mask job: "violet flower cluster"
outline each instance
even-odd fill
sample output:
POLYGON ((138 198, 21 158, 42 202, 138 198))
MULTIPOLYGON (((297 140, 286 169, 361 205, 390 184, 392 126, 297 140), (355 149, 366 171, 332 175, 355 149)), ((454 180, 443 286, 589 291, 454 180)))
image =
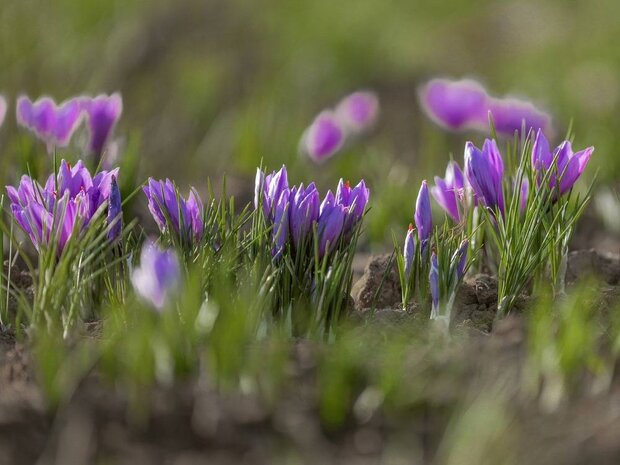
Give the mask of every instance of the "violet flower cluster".
POLYGON ((24 175, 17 187, 7 186, 7 193, 11 203, 11 211, 17 223, 30 238, 37 251, 41 252, 43 248, 55 247, 59 256, 72 236, 86 229, 96 215, 103 214, 104 203, 107 210, 108 239, 112 242, 120 237, 122 228, 121 196, 116 180, 119 172, 118 168, 110 171, 101 171, 93 177, 80 160, 73 166, 62 159, 58 174, 51 174, 43 187, 37 181, 28 176, 24 175))
POLYGON ((35 136, 46 144, 49 151, 68 146, 73 135, 80 125, 82 120, 86 121, 89 134, 88 151, 97 155, 101 155, 109 141, 114 128, 122 113, 122 99, 119 93, 108 95, 103 94, 95 97, 81 96, 75 97, 58 104, 52 99, 48 97, 43 97, 33 102, 26 96, 19 97, 16 106, 16 115, 18 123, 32 132, 35 136))
POLYGON ((457 131, 470 129, 484 131, 488 129, 489 114, 492 115, 494 126, 498 134, 509 136, 514 135, 515 131, 520 132, 525 126, 525 134, 539 129, 547 133, 551 133, 551 119, 549 115, 535 107, 532 103, 512 98, 497 98, 490 96, 481 84, 471 80, 461 80, 433 79, 421 87, 419 94, 423 109, 434 122, 447 129, 457 131))
POLYGON ((267 225, 272 228, 272 254, 275 260, 279 259, 288 248, 297 252, 306 253, 305 247, 312 244, 312 234, 316 225, 318 244, 318 251, 321 258, 331 253, 342 241, 350 238, 361 221, 368 202, 370 193, 363 180, 353 188, 341 179, 335 193, 328 191, 322 201, 314 183, 289 187, 286 168, 284 165, 280 170, 266 175, 258 168, 255 185, 255 208, 262 208, 267 225))
POLYGON ((148 201, 148 208, 162 233, 169 232, 177 235, 185 243, 192 245, 198 244, 202 240, 204 225, 204 209, 202 201, 195 189, 191 188, 187 199, 181 196, 173 182, 168 179, 164 181, 159 181, 149 178, 143 190, 148 201))
POLYGON ((347 142, 368 131, 376 122, 379 112, 379 101, 375 93, 368 91, 357 91, 343 98, 334 109, 328 109, 321 112, 303 134, 301 141, 301 150, 307 154, 312 160, 318 163, 324 162, 338 152, 347 142))
POLYGON ((131 272, 131 281, 135 291, 140 297, 151 304, 156 310, 161 311, 170 300, 171 295, 177 290, 181 282, 181 267, 177 256, 173 250, 162 250, 150 240, 143 245, 140 257, 140 265, 131 272))

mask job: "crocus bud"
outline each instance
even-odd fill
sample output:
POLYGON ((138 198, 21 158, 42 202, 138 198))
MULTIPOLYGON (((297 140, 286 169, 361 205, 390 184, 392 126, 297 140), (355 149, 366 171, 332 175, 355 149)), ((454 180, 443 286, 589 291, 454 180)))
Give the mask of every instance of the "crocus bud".
POLYGON ((265 176, 264 181, 264 190, 263 207, 266 218, 270 221, 274 221, 274 211, 275 205, 281 197, 282 192, 289 191, 288 176, 286 167, 283 165, 281 169, 278 171, 265 176))
POLYGON ((278 259, 282 254, 289 235, 289 190, 285 190, 281 192, 280 197, 276 203, 274 210, 273 239, 273 243, 274 243, 272 252, 274 259, 278 259))
POLYGON ((431 293, 432 302, 431 319, 436 319, 439 315, 440 287, 439 278, 439 274, 438 259, 436 254, 433 250, 431 257, 431 265, 429 273, 429 281, 431 293))
POLYGON ((121 195, 120 190, 118 186, 116 177, 112 175, 112 181, 108 207, 107 222, 110 228, 108 232, 108 238, 111 242, 116 240, 121 236, 122 228, 122 218, 121 195))
POLYGON ((318 221, 319 213, 319 194, 314 184, 313 182, 305 189, 303 184, 292 189, 289 197, 290 203, 290 230, 293 243, 297 248, 302 240, 311 232, 313 223, 318 221))
POLYGON ((0 96, 0 128, 4 122, 6 114, 7 108, 7 103, 5 98, 1 95, 0 96))
POLYGON ((86 97, 82 99, 82 107, 86 114, 90 137, 88 147, 91 152, 100 155, 109 139, 117 122, 120 118, 123 108, 122 97, 118 92, 110 95, 101 94, 94 98, 86 97))
POLYGON ((344 182, 340 179, 336 192, 335 201, 346 209, 347 213, 344 228, 345 233, 348 235, 362 218, 369 199, 370 192, 363 179, 352 189, 348 181, 344 182))
POLYGON ((184 218, 186 228, 192 232, 194 241, 198 242, 202 239, 204 223, 203 216, 204 207, 200 197, 194 188, 191 188, 186 202, 187 218, 184 218))
POLYGON ((469 80, 460 80, 454 81, 443 79, 433 79, 421 88, 419 94, 423 109, 434 122, 447 129, 455 131, 473 128, 482 128, 486 127, 487 94, 485 90, 479 83, 469 80))
POLYGON ((467 263, 469 242, 466 238, 461 243, 459 247, 456 251, 452 258, 452 263, 456 265, 456 277, 458 281, 463 277, 467 263))
POLYGON ((356 133, 365 131, 375 123, 379 112, 379 102, 376 94, 369 91, 359 91, 353 93, 342 99, 336 108, 335 113, 337 118, 347 130, 356 133))
POLYGON ((180 265, 177 256, 173 250, 162 250, 151 242, 146 242, 142 249, 140 261, 140 266, 134 269, 131 275, 131 280, 136 293, 151 304, 158 310, 162 310, 169 300, 171 295, 179 286, 181 279, 181 274, 180 265))
POLYGON ((416 202, 416 208, 414 216, 415 223, 418 230, 418 236, 422 251, 425 251, 432 234, 432 216, 429 192, 427 182, 423 181, 420 188, 416 202))
MULTIPOLYGON (((265 175, 261 169, 257 167, 255 178, 254 201, 254 205, 255 209, 258 209, 261 198, 265 189, 265 175)), ((264 202, 264 199, 261 200, 264 202)))
POLYGON ((410 224, 406 235, 403 254, 404 256, 404 271, 406 278, 409 278, 411 272, 415 257, 415 247, 414 228, 412 224, 410 224))
POLYGON ((341 205, 337 203, 331 191, 329 191, 321 205, 318 223, 319 247, 319 256, 322 257, 332 251, 337 243, 343 230, 345 218, 347 214, 346 209, 341 205))
POLYGON ((435 185, 431 189, 431 193, 437 202, 446 212, 452 218, 457 222, 460 222, 461 216, 461 212, 459 206, 464 194, 464 179, 463 174, 457 162, 451 161, 446 168, 445 179, 435 176, 435 185))
POLYGON ((316 118, 308 129, 304 133, 302 137, 301 145, 304 152, 315 162, 320 163, 328 159, 336 153, 341 147, 344 141, 345 133, 339 121, 332 111, 322 111, 316 118))
POLYGON ((503 215, 504 209, 503 182, 504 167, 502 158, 496 143, 494 140, 486 139, 481 151, 470 142, 467 142, 465 146, 465 173, 470 184, 478 199, 481 199, 488 208, 498 209, 503 215))

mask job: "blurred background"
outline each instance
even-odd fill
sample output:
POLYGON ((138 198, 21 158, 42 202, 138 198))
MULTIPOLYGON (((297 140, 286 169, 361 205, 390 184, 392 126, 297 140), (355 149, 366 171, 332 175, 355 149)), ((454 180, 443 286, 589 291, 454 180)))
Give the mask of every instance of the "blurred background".
POLYGON ((2 181, 14 183, 20 173, 14 161, 24 146, 25 131, 16 127, 13 105, 20 92, 35 98, 47 93, 59 102, 76 94, 121 91, 125 109, 116 133, 125 148, 139 154, 139 181, 149 176, 174 178, 184 191, 191 184, 205 194, 208 177, 218 183, 226 173, 230 193, 248 202, 253 192, 254 171, 261 160, 269 170, 288 165, 291 183, 317 181, 322 190, 333 187, 341 176, 355 184, 363 176, 372 189, 371 212, 367 221, 370 249, 381 249, 391 244, 390 228, 404 231, 411 218, 420 180, 442 174, 451 153, 460 163, 465 139, 482 142, 483 134, 449 134, 428 120, 420 110, 416 88, 431 77, 472 77, 482 82, 491 94, 523 96, 551 113, 556 133, 563 136, 572 121, 576 148, 594 145, 597 149, 585 176, 592 179, 598 170, 598 184, 612 186, 620 171, 620 123, 620 27, 620 3, 616 0, 524 0, 488 1, 454 0, 438 2, 415 0, 2 0, 0 7, 0 92, 10 100, 9 118, 0 132, 2 181), (377 91, 382 109, 378 126, 362 140, 319 167, 298 154, 299 138, 318 112, 337 103, 341 97, 359 88, 377 91))

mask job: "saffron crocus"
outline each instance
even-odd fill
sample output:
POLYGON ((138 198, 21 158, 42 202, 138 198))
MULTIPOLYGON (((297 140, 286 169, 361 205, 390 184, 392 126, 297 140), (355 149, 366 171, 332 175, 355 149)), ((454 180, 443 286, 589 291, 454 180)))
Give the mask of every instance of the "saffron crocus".
POLYGON ((364 132, 368 129, 376 122, 379 111, 379 101, 377 96, 374 92, 366 91, 359 91, 351 94, 342 99, 336 108, 335 113, 337 118, 347 130, 356 133, 364 132))
POLYGON ((122 232, 122 207, 120 190, 115 176, 111 176, 111 185, 109 199, 108 214, 107 221, 110 226, 108 233, 108 238, 110 241, 114 241, 120 237, 122 232))
POLYGON ((79 233, 89 226, 94 216, 106 213, 101 209, 107 204, 108 213, 106 218, 110 218, 110 209, 114 209, 120 202, 120 193, 114 193, 118 198, 111 199, 112 187, 112 180, 118 176, 118 169, 110 171, 102 171, 93 178, 88 170, 80 160, 73 167, 62 159, 58 174, 49 177, 44 187, 28 176, 23 176, 17 188, 7 185, 7 191, 11 204, 11 210, 17 222, 28 235, 39 252, 44 247, 55 246, 59 256, 74 233, 79 233))
POLYGON ((565 140, 551 153, 549 143, 541 130, 538 130, 532 149, 532 163, 533 169, 538 173, 537 178, 539 185, 548 170, 553 170, 548 176, 550 188, 555 189, 556 185, 559 190, 559 195, 562 195, 571 189, 585 169, 594 150, 594 147, 589 147, 574 154, 570 141, 565 140))
POLYGON ((342 233, 347 213, 346 208, 337 202, 331 191, 328 191, 321 205, 317 229, 319 237, 319 256, 322 257, 332 251, 336 245, 342 233))
POLYGON ((81 106, 85 113, 90 136, 88 146, 90 152, 100 156, 109 140, 114 128, 120 117, 123 109, 122 98, 118 92, 111 95, 102 94, 93 98, 89 97, 85 97, 81 99, 81 106))
POLYGON ((415 223, 418 230, 418 236, 420 243, 422 252, 425 251, 432 234, 432 216, 430 199, 428 187, 426 181, 423 181, 420 188, 416 202, 416 208, 414 216, 415 223))
POLYGON ((431 319, 435 319, 439 317, 440 288, 439 277, 439 270, 438 259, 436 254, 433 250, 431 257, 431 265, 429 273, 429 281, 431 294, 432 304, 431 315, 431 319))
POLYGON ((485 89, 475 81, 469 80, 461 80, 433 79, 422 87, 419 94, 423 109, 434 122, 445 128, 455 131, 474 128, 482 128, 486 127, 487 109, 487 95, 485 89))
POLYGON ((281 192, 280 196, 274 207, 274 221, 272 234, 274 243, 272 252, 274 259, 279 258, 282 254, 289 237, 289 198, 290 192, 287 190, 281 192))
POLYGON ((43 97, 33 103, 27 96, 22 96, 17 99, 16 110, 17 123, 35 133, 36 137, 45 142, 50 152, 55 147, 65 147, 69 144, 71 137, 81 122, 82 110, 79 98, 69 99, 58 106, 50 97, 43 97))
POLYGON ((369 200, 370 192, 363 179, 353 188, 351 188, 349 181, 344 181, 340 179, 336 192, 335 201, 346 209, 347 215, 345 220, 344 229, 345 234, 349 234, 359 222, 362 218, 369 200))
POLYGON ((152 242, 146 242, 142 249, 140 257, 140 266, 133 270, 131 276, 131 281, 135 291, 142 298, 150 303, 156 310, 162 310, 169 301, 171 296, 181 283, 181 270, 178 258, 173 250, 162 250, 152 242))
POLYGON ((331 157, 342 147, 345 137, 345 132, 339 120, 332 111, 326 110, 319 114, 308 129, 304 133, 302 137, 302 148, 312 160, 318 163, 323 162, 331 157))
POLYGON ((198 242, 202 239, 203 231, 203 205, 199 196, 193 188, 190 191, 188 198, 184 199, 178 192, 175 185, 168 179, 159 182, 149 177, 147 184, 143 189, 148 201, 148 207, 161 232, 170 232, 178 235, 190 243, 198 242))
POLYGON ((500 99, 496 98, 490 98, 487 105, 488 111, 492 116, 494 126, 497 133, 508 136, 513 136, 515 132, 521 133, 524 127, 526 135, 533 131, 541 130, 546 131, 551 131, 551 119, 549 115, 535 107, 531 102, 509 98, 500 99))
POLYGON ((496 143, 494 140, 486 139, 483 146, 482 150, 478 149, 472 142, 466 142, 464 155, 465 161, 465 173, 469 183, 477 197, 486 206, 493 209, 498 209, 503 215, 504 209, 503 181, 504 167, 502 158, 496 143))
POLYGON ((415 255, 415 246, 414 229, 413 224, 410 224, 406 235, 403 253, 404 261, 404 269, 405 277, 409 278, 414 263, 415 255))
POLYGON ((1 95, 0 96, 0 128, 4 122, 7 110, 7 103, 5 98, 1 95))
POLYGON ((290 231, 292 240, 295 247, 299 247, 302 242, 311 232, 314 223, 318 221, 320 204, 319 194, 313 182, 306 189, 302 183, 299 187, 296 186, 291 189, 289 198, 290 206, 289 219, 290 217, 290 231))
POLYGON ((437 202, 455 222, 460 222, 461 218, 461 211, 459 205, 464 197, 464 191, 465 185, 463 173, 457 162, 450 161, 446 169, 445 178, 435 177, 435 185, 431 189, 431 193, 437 202))

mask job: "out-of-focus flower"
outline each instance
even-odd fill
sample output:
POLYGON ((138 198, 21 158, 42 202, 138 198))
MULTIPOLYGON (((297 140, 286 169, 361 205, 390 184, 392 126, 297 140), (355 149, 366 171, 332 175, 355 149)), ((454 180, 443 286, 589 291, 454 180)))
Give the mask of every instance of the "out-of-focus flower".
POLYGON ((7 102, 5 98, 1 95, 0 96, 0 128, 4 122, 7 110, 7 102))
POLYGON ((146 242, 142 249, 140 259, 140 266, 133 270, 131 276, 131 280, 136 293, 151 304, 158 310, 162 310, 169 300, 172 293, 179 287, 181 280, 181 270, 178 258, 173 250, 162 250, 152 242, 146 242))
POLYGON ((482 129, 486 125, 487 111, 487 95, 485 89, 477 82, 470 80, 459 80, 455 81, 444 79, 433 79, 421 87, 419 94, 423 109, 432 120, 445 128, 452 130, 461 130, 475 128, 482 129))
POLYGON ((49 176, 44 188, 28 176, 23 175, 18 187, 7 186, 7 191, 11 204, 11 210, 17 222, 28 235, 38 251, 44 246, 56 245, 57 254, 61 254, 67 242, 74 232, 79 233, 88 227, 94 216, 99 213, 105 202, 108 202, 108 218, 110 218, 110 209, 115 209, 120 203, 120 193, 114 192, 115 199, 111 199, 113 184, 118 174, 118 168, 111 171, 101 171, 93 178, 81 161, 72 166, 62 159, 58 174, 49 176))
POLYGON ((324 161, 331 157, 342 147, 345 137, 345 132, 340 121, 332 111, 326 110, 318 115, 308 129, 304 133, 301 140, 302 148, 310 158, 319 163, 324 161))
POLYGON ((430 199, 428 187, 426 181, 423 181, 420 188, 416 202, 416 208, 414 216, 415 223, 418 230, 418 236, 420 243, 422 252, 425 251, 432 234, 432 215, 430 199))
POLYGON ((431 193, 437 202, 446 212, 452 218, 459 223, 461 219, 461 211, 459 207, 464 197, 465 182, 463 174, 457 162, 450 161, 446 169, 445 178, 435 177, 435 185, 431 189, 431 193))
POLYGON ((483 146, 482 150, 478 149, 472 142, 466 142, 464 155, 465 161, 465 173, 470 184, 475 194, 486 206, 494 209, 497 208, 503 215, 504 209, 503 181, 504 167, 502 158, 496 143, 494 140, 486 139, 483 146))
POLYGON ((168 231, 175 233, 191 243, 201 241, 203 233, 203 204, 197 192, 192 188, 186 200, 181 196, 173 183, 168 179, 159 182, 149 177, 147 184, 143 189, 148 201, 148 207, 154 219, 162 232, 168 231))
POLYGON ((322 257, 332 251, 337 244, 343 230, 344 225, 347 212, 346 208, 337 202, 331 191, 328 191, 320 207, 320 213, 318 222, 319 248, 319 256, 322 257))
POLYGON ((414 261, 415 255, 415 246, 414 229, 413 224, 410 224, 406 235, 403 254, 404 260, 404 269, 405 277, 409 278, 414 261))
POLYGON ((336 117, 347 130, 356 133, 364 132, 372 126, 377 120, 379 111, 379 101, 377 96, 374 92, 366 91, 357 91, 343 98, 337 106, 335 111, 336 117))
POLYGON ((108 214, 107 221, 110 226, 110 229, 108 233, 108 239, 111 241, 115 241, 121 236, 122 230, 122 206, 120 190, 115 176, 111 176, 111 186, 109 198, 108 214))
POLYGON ((43 97, 33 103, 27 96, 20 96, 17 101, 16 108, 17 123, 35 133, 36 137, 45 142, 50 151, 55 147, 65 147, 69 144, 71 137, 79 125, 81 120, 82 112, 80 98, 74 98, 57 105, 54 100, 48 97, 43 97))
POLYGON ((558 187, 560 196, 571 189, 585 169, 594 150, 594 147, 589 147, 574 154, 570 141, 565 140, 551 153, 549 143, 541 130, 538 130, 532 149, 532 165, 537 174, 538 185, 541 183, 547 171, 553 170, 548 176, 550 188, 558 187))
POLYGON ((102 153, 112 133, 115 126, 121 115, 123 107, 122 98, 118 92, 111 95, 102 94, 93 98, 89 97, 84 97, 80 100, 81 108, 85 111, 90 137, 88 147, 90 152, 99 155, 102 153))
POLYGON ((320 204, 319 194, 313 182, 306 189, 303 184, 292 188, 289 196, 290 208, 289 217, 290 215, 290 231, 294 246, 298 247, 305 237, 309 235, 312 230, 313 224, 318 221, 320 204))
POLYGON ((279 258, 282 254, 287 241, 289 237, 289 199, 290 191, 285 190, 282 191, 278 200, 275 205, 274 211, 273 240, 274 245, 273 248, 272 253, 275 259, 279 258))
POLYGON ((363 179, 353 188, 351 188, 349 181, 344 181, 340 179, 335 195, 336 202, 345 208, 347 212, 344 227, 345 234, 349 234, 362 218, 370 196, 370 191, 366 186, 363 179))
POLYGON ((526 135, 533 131, 542 130, 546 132, 551 130, 551 120, 550 116, 537 108, 530 102, 520 100, 512 98, 499 99, 495 98, 490 98, 488 102, 488 111, 492 116, 494 126, 497 133, 508 136, 512 136, 516 132, 520 133, 524 126, 526 135))
POLYGON ((429 273, 429 281, 431 293, 432 302, 431 319, 436 319, 439 315, 440 290, 439 275, 439 268, 437 254, 433 251, 431 255, 431 265, 429 273))

